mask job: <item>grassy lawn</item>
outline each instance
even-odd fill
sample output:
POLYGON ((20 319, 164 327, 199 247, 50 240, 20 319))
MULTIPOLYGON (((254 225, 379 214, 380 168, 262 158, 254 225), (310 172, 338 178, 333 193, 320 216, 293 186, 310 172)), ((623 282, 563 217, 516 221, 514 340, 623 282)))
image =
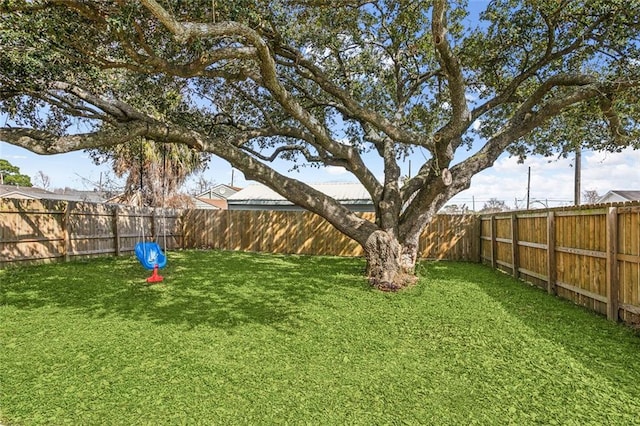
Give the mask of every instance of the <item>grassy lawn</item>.
POLYGON ((0 271, 0 423, 5 425, 90 424, 367 424, 640 424, 640 337, 630 330, 479 265, 459 263, 422 263, 420 285, 397 295, 370 291, 363 277, 364 262, 359 259, 282 256, 219 252, 188 251, 169 254, 164 283, 148 286, 144 282, 147 272, 132 258, 109 258, 0 271))

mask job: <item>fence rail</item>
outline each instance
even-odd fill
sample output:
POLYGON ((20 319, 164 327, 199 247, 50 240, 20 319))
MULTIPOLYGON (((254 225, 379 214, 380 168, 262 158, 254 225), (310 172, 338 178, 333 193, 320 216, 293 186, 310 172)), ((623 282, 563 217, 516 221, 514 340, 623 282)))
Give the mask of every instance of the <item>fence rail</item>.
MULTIPOLYGON (((323 218, 308 212, 186 210, 171 210, 163 212, 159 209, 127 207, 123 206, 43 200, 0 199, 0 267, 11 264, 60 259, 67 260, 74 257, 96 255, 117 255, 133 251, 136 242, 144 238, 160 239, 167 235, 167 249, 184 248, 206 248, 277 253, 349 256, 362 256, 362 247, 335 229, 323 218)), ((478 218, 473 216, 442 216, 437 217, 423 232, 419 249, 422 258, 479 261, 478 218)), ((375 219, 372 213, 362 213, 369 219, 375 219)))
POLYGON ((182 219, 180 211, 128 207, 124 206, 49 200, 0 199, 0 267, 12 264, 58 260, 68 260, 72 258, 100 255, 118 255, 128 252, 132 252, 137 242, 143 239, 166 239, 166 247, 170 249, 182 247, 182 219))
POLYGON ((550 293, 603 314, 613 320, 621 319, 628 323, 640 324, 640 202, 614 206, 590 206, 568 209, 553 209, 548 211, 501 213, 481 217, 481 262, 510 273, 515 277, 534 284, 545 289, 550 293))
MULTIPOLYGON (((268 252, 273 253, 349 256, 363 256, 363 250, 357 243, 338 231, 324 219, 310 212, 272 211, 241 211, 189 210, 184 215, 184 235, 185 247, 197 248, 201 247, 231 250, 268 252)), ((423 232, 420 239, 419 254, 420 258, 475 261, 479 261, 479 247, 478 220, 477 216, 445 215, 438 215, 423 232)), ((362 217, 372 221, 375 217, 374 213, 361 213, 362 217)))
MULTIPOLYGON (((606 315, 613 320, 621 319, 628 323, 640 323, 640 203, 619 205, 504 213, 481 216, 438 215, 425 229, 420 239, 419 256, 425 258, 483 262, 543 288, 549 292, 606 315)), ((69 259, 82 256, 115 255, 132 252, 136 243, 144 238, 159 239, 166 235, 166 249, 206 248, 277 253, 349 256, 362 256, 362 248, 317 215, 307 212, 229 211, 199 210, 165 210, 47 200, 0 199, 0 267, 14 264, 69 259)), ((364 217, 373 220, 373 213, 363 213, 364 217)))

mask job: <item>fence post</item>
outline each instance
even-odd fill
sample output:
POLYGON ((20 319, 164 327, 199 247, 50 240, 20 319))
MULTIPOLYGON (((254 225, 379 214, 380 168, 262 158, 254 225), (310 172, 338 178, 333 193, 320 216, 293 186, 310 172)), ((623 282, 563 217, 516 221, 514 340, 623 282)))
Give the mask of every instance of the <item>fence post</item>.
POLYGON ((237 251, 240 248, 235 246, 236 242, 236 238, 235 237, 238 220, 239 215, 240 211, 234 210, 235 211, 228 210, 228 220, 229 232, 227 238, 227 250, 237 251))
POLYGON ((497 227, 495 214, 493 214, 490 221, 491 227, 491 264, 493 269, 497 269, 497 240, 496 242, 497 234, 497 227))
POLYGON ((514 212, 511 216, 511 221, 512 243, 512 273, 514 278, 518 279, 519 275, 519 258, 518 235, 518 227, 517 216, 514 212))
POLYGON ((617 255, 618 243, 618 213, 616 207, 610 207, 607 216, 606 236, 607 250, 607 277, 606 281, 607 285, 607 319, 614 321, 618 321, 619 297, 619 288, 617 255))
POLYGON ((118 205, 115 205, 113 212, 113 222, 114 242, 114 246, 115 256, 120 256, 120 237, 119 222, 119 218, 120 214, 118 205))
POLYGON ((555 239, 555 211, 549 211, 547 218, 547 275, 548 281, 547 286, 547 290, 549 294, 555 295, 557 291, 556 284, 557 275, 556 264, 556 252, 555 248, 556 244, 555 239))
POLYGON ((181 239, 181 249, 185 249, 187 248, 188 240, 188 236, 186 231, 187 215, 190 214, 191 210, 186 209, 188 210, 181 210, 179 218, 180 231, 182 236, 181 239))
POLYGON ((70 230, 70 215, 74 202, 68 201, 66 205, 65 211, 62 220, 63 242, 63 249, 64 261, 67 263, 70 259, 71 241, 70 230))
POLYGON ((473 262, 480 263, 482 262, 482 221, 480 215, 474 214, 471 219, 472 235, 470 238, 470 245, 471 259, 473 262))
POLYGON ((153 210, 151 212, 151 240, 154 241, 158 241, 158 237, 156 223, 156 208, 152 206, 153 210))

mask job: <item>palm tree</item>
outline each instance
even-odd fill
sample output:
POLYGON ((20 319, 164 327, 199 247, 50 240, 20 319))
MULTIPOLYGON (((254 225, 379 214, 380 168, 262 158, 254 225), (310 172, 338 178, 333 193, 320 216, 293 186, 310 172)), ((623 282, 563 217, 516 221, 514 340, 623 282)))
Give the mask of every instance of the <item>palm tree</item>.
POLYGON ((159 144, 146 139, 140 139, 135 143, 88 151, 95 164, 110 163, 117 177, 126 177, 122 199, 123 202, 145 206, 164 207, 189 207, 189 197, 179 193, 179 189, 189 175, 205 168, 209 156, 191 149, 185 145, 169 144, 159 144))

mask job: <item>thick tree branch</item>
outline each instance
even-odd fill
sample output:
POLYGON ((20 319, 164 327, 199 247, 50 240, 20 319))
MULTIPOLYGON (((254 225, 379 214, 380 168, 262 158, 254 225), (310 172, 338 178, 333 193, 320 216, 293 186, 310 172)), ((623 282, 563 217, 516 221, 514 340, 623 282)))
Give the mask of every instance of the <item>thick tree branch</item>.
POLYGON ((57 81, 49 85, 50 90, 59 90, 74 96, 89 104, 93 105, 119 121, 142 120, 146 118, 145 116, 125 103, 119 101, 96 95, 80 87, 65 82, 57 81))
POLYGON ((12 128, 8 127, 0 128, 0 139, 40 155, 50 155, 70 152, 85 149, 113 146, 131 141, 148 133, 148 125, 143 122, 122 123, 118 128, 89 133, 59 136, 46 131, 24 128, 12 128))
POLYGON ((619 115, 614 108, 613 97, 612 93, 599 98, 599 106, 609 125, 609 129, 612 139, 618 143, 621 143, 623 138, 629 134, 625 129, 619 115))
MULTIPOLYGON (((454 187, 466 188, 469 184, 472 176, 491 166, 512 142, 526 135, 535 128, 543 125, 550 119, 558 115, 563 111, 589 99, 597 99, 625 88, 640 87, 640 81, 620 80, 611 82, 595 82, 581 86, 572 87, 570 91, 560 94, 540 104, 528 101, 524 102, 505 127, 488 141, 478 152, 459 164, 453 167, 451 171, 454 177, 454 187), (535 104, 537 111, 531 110, 535 104)), ((560 77, 556 79, 549 79, 555 81, 551 88, 560 81, 567 81, 560 77)), ((536 92, 531 97, 540 97, 540 93, 536 92)))
POLYGON ((459 59, 455 56, 447 39, 446 35, 447 31, 446 10, 448 5, 446 0, 435 0, 433 8, 432 31, 434 43, 439 56, 443 71, 447 79, 448 84, 447 86, 450 94, 452 110, 452 117, 450 123, 441 131, 442 135, 442 139, 450 139, 460 134, 471 122, 471 117, 468 108, 465 94, 466 90, 466 85, 463 77, 459 59))
POLYGON ((182 143, 200 150, 213 153, 237 166, 241 165, 244 173, 247 178, 256 180, 270 187, 296 204, 323 216, 338 229, 363 244, 371 233, 375 231, 375 225, 361 218, 333 199, 303 183, 283 175, 265 165, 238 147, 215 140, 191 130, 174 125, 150 121, 136 121, 121 124, 118 128, 86 134, 59 136, 47 132, 21 128, 0 128, 0 139, 39 154, 49 155, 91 148, 111 146, 132 141, 139 137, 143 137, 163 143, 182 143))
MULTIPOLYGON (((603 17, 596 20, 587 27, 581 37, 577 37, 573 42, 564 48, 553 52, 555 37, 551 34, 548 38, 545 52, 536 62, 518 75, 514 77, 502 92, 472 110, 471 115, 471 120, 474 121, 481 116, 495 107, 508 101, 522 84, 536 74, 542 68, 574 52, 583 47, 586 39, 589 38, 596 29, 602 23, 603 17)), ((552 31, 551 27, 548 31, 552 31)))
POLYGON ((352 98, 348 92, 334 84, 316 64, 306 59, 298 52, 288 49, 283 49, 278 50, 279 54, 292 60, 303 77, 310 79, 316 83, 325 91, 340 101, 347 112, 348 110, 350 116, 360 121, 369 123, 379 131, 384 133, 393 140, 408 144, 424 144, 424 146, 430 148, 429 144, 423 141, 423 135, 418 135, 414 133, 397 126, 381 114, 365 108, 352 98))
POLYGON ((435 133, 433 139, 435 148, 432 152, 435 160, 436 172, 439 176, 440 171, 448 167, 461 140, 461 135, 468 129, 472 122, 466 99, 466 86, 459 60, 454 54, 447 38, 447 25, 446 14, 448 6, 447 0, 436 0, 433 7, 432 32, 434 43, 443 72, 447 81, 447 87, 449 92, 452 112, 451 117, 447 123, 435 133))
POLYGON ((503 129, 487 141, 485 145, 475 154, 451 168, 453 180, 450 186, 443 185, 442 181, 433 177, 426 163, 417 175, 403 191, 403 196, 415 194, 400 219, 400 235, 411 235, 427 223, 435 212, 432 211, 434 207, 438 209, 450 198, 470 186, 471 178, 481 171, 492 166, 509 145, 567 109, 589 99, 600 98, 604 95, 615 92, 624 88, 640 87, 640 82, 625 80, 601 83, 591 82, 591 78, 584 76, 560 76, 549 79, 548 84, 544 84, 527 99, 521 105, 503 129), (541 102, 545 94, 558 85, 583 83, 583 86, 571 86, 571 92, 559 94, 545 102, 541 102))
POLYGON ((350 169, 359 179, 371 194, 378 190, 379 185, 373 174, 369 170, 356 150, 343 144, 335 143, 326 128, 295 99, 278 80, 275 61, 267 44, 256 31, 244 25, 234 22, 223 22, 211 24, 200 24, 188 22, 179 22, 154 0, 140 0, 166 28, 175 35, 177 40, 183 42, 192 37, 204 37, 235 36, 242 37, 256 49, 256 53, 262 78, 261 83, 272 95, 283 108, 313 134, 317 143, 337 158, 342 158, 350 164, 350 169))

